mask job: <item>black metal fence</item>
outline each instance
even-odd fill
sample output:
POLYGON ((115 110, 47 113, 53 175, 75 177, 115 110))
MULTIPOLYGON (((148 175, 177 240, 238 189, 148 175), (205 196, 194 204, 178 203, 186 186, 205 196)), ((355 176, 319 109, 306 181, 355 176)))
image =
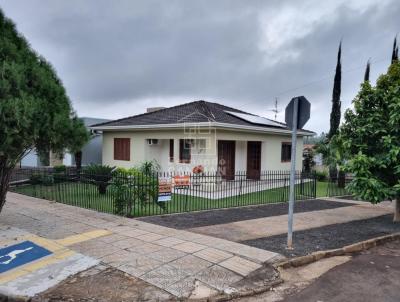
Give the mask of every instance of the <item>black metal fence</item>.
MULTIPOLYGON (((14 171, 12 184, 10 190, 18 193, 109 213, 132 217, 205 210, 282 202, 288 201, 289 195, 289 171, 261 171, 259 179, 250 179, 245 172, 236 172, 233 180, 226 180, 217 173, 188 174, 182 173, 144 173, 137 171, 128 173, 114 172, 108 175, 101 175, 78 171, 74 168, 68 168, 64 170, 44 168, 46 169, 18 169, 14 171)), ((312 199, 316 197, 317 184, 315 173, 306 173, 298 171, 296 175, 295 195, 297 200, 312 199)))
POLYGON ((348 196, 353 195, 346 188, 346 187, 352 180, 353 179, 351 174, 339 173, 335 176, 330 176, 328 182, 327 192, 327 196, 332 197, 348 196))

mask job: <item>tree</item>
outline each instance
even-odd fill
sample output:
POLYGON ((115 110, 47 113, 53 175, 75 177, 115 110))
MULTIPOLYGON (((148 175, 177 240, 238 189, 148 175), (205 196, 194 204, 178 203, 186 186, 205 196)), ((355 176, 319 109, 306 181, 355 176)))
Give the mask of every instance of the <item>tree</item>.
POLYGON ((364 82, 369 81, 370 75, 370 60, 368 60, 367 63, 365 72, 364 77, 364 82))
POLYGON ((6 193, 8 189, 11 172, 19 161, 34 148, 42 154, 51 150, 55 152, 62 152, 66 149, 72 149, 82 145, 87 141, 82 124, 73 112, 64 88, 51 65, 42 57, 32 50, 23 36, 18 33, 12 21, 5 17, 2 11, 0 10, 0 110, 0 213, 5 203, 6 193))
POLYGON ((341 103, 340 99, 341 91, 341 43, 340 41, 338 52, 336 69, 334 79, 334 84, 332 96, 332 107, 330 117, 330 130, 328 134, 328 139, 332 138, 338 131, 340 123, 341 115, 341 103))
POLYGON ((394 39, 393 47, 392 52, 392 56, 391 61, 392 65, 395 61, 398 61, 398 52, 397 39, 397 35, 394 39))
POLYGON ((315 151, 312 147, 308 147, 303 150, 303 168, 304 172, 310 173, 315 165, 314 157, 315 155, 315 151))
POLYGON ((394 221, 400 221, 400 106, 400 64, 397 60, 389 68, 387 73, 379 77, 375 87, 371 86, 369 82, 364 82, 354 101, 354 110, 348 109, 345 114, 345 121, 340 130, 337 141, 340 156, 345 162, 344 169, 354 175, 352 182, 348 185, 348 189, 357 196, 372 203, 378 203, 386 199, 390 199, 395 201, 394 221))

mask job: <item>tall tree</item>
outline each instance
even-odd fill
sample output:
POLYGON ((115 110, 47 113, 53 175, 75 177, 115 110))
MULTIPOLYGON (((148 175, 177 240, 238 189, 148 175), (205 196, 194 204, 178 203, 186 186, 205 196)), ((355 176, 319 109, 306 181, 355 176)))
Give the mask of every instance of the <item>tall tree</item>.
POLYGON ((367 63, 365 72, 364 77, 364 82, 368 82, 370 77, 370 60, 368 60, 367 63))
POLYGON ((400 62, 396 61, 389 68, 388 73, 379 77, 375 87, 371 86, 369 82, 365 82, 361 85, 361 89, 354 101, 354 110, 348 109, 345 114, 345 121, 340 129, 340 133, 337 137, 339 153, 343 161, 345 170, 353 174, 353 179, 347 188, 352 192, 363 199, 373 203, 377 203, 390 198, 395 201, 394 221, 400 221, 400 106, 400 62))
POLYGON ((392 56, 391 61, 392 65, 397 59, 398 62, 398 52, 397 39, 397 35, 394 39, 393 47, 392 52, 392 56))
POLYGON ((0 213, 4 205, 12 171, 20 160, 34 148, 39 152, 46 152, 50 150, 57 152, 61 152, 67 149, 75 150, 87 141, 88 135, 81 120, 77 119, 64 88, 51 65, 42 57, 32 50, 23 36, 18 33, 13 22, 4 16, 0 9, 0 142, 0 213))
POLYGON ((332 107, 330 117, 330 130, 328 134, 328 139, 331 139, 338 131, 340 123, 341 113, 341 103, 340 99, 341 91, 341 48, 342 44, 340 41, 338 52, 336 69, 335 73, 333 90, 332 97, 332 107))

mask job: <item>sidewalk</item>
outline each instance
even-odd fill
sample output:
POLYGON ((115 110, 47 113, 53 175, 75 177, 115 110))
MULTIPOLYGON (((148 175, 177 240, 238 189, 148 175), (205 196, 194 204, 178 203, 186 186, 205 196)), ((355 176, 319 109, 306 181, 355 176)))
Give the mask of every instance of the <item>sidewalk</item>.
POLYGON ((147 282, 178 297, 188 297, 199 286, 207 288, 210 292, 235 290, 234 286, 246 276, 263 267, 263 263, 269 263, 278 259, 281 255, 271 252, 251 247, 226 240, 186 231, 173 229, 148 223, 61 204, 16 194, 8 193, 6 206, 0 216, 0 249, 13 244, 28 240, 50 250, 53 254, 36 261, 15 268, 0 274, 0 292, 17 295, 31 295, 44 290, 65 278, 89 267, 101 262, 147 282), (76 265, 74 270, 66 270, 62 260, 76 262, 84 266, 76 265))

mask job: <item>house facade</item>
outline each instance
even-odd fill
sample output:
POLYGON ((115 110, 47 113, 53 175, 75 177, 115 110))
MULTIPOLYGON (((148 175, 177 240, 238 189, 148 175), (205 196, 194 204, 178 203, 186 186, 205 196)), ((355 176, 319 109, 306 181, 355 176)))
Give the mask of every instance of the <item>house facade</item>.
MULTIPOLYGON (((283 124, 232 108, 215 103, 198 101, 169 108, 161 109, 143 114, 114 121, 93 125, 92 129, 103 132, 102 163, 109 165, 129 168, 139 165, 145 161, 155 160, 160 166, 162 171, 189 172, 196 166, 200 165, 204 167, 205 171, 218 171, 225 179, 232 179, 236 171, 245 172, 248 178, 259 179, 261 171, 270 170, 289 170, 291 153, 291 131, 283 124)), ((303 136, 314 134, 306 130, 300 130, 298 133, 296 169, 301 170, 302 164, 303 136)))

